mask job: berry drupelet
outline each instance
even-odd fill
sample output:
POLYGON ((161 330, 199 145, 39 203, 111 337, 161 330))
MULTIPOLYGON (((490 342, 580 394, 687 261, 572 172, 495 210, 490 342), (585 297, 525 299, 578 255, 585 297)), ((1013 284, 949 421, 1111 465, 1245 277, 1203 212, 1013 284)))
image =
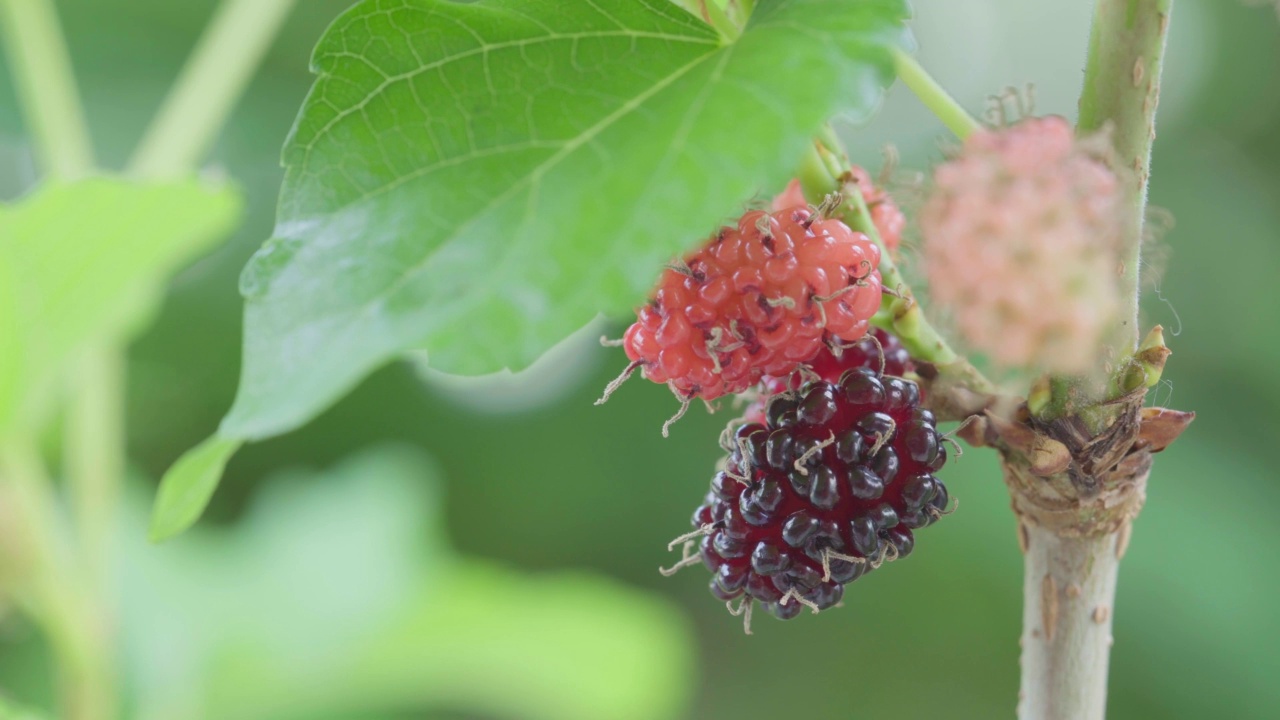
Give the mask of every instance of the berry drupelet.
POLYGON ((848 346, 825 347, 799 371, 785 377, 766 376, 759 387, 759 399, 752 402, 743 413, 743 419, 747 422, 763 423, 765 419, 765 408, 769 398, 777 394, 796 389, 808 379, 819 379, 836 384, 848 370, 865 369, 874 371, 879 375, 901 377, 915 369, 908 352, 896 336, 875 327, 861 340, 848 346))
MULTIPOLYGON (((866 369, 876 371, 878 375, 901 377, 914 368, 908 352, 896 336, 875 327, 862 339, 852 345, 821 348, 818 354, 805 364, 810 377, 836 384, 847 370, 866 369)), ((794 374, 787 377, 766 376, 762 381, 766 397, 792 389, 796 389, 801 380, 800 375, 794 374)))
MULTIPOLYGON (((883 563, 912 553, 915 531, 932 523, 946 511, 950 496, 936 475, 948 457, 931 411, 921 408, 917 385, 897 377, 881 377, 872 369, 847 370, 840 381, 812 380, 797 391, 778 394, 769 401, 763 423, 747 423, 721 440, 729 456, 711 482, 711 491, 692 517, 696 531, 683 539, 701 537, 699 557, 712 572, 711 593, 725 602, 741 597, 744 609, 757 600, 779 618, 793 618, 805 605, 816 612, 839 603, 846 585, 883 563)), ((684 566, 695 562, 691 547, 686 546, 684 566)))

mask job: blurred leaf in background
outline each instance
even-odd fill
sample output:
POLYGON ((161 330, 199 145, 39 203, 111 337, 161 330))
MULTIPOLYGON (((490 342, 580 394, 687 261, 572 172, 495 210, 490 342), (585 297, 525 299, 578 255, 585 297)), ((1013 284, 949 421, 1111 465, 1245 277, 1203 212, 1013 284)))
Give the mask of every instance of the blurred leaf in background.
POLYGON ((66 377, 70 364, 88 347, 131 336, 155 317, 166 280, 174 271, 208 249, 232 230, 239 215, 240 199, 234 187, 224 183, 194 181, 146 184, 100 177, 71 183, 48 183, 13 205, 0 207, 0 357, 0 430, 19 421, 37 429, 45 418, 53 388, 66 377))
POLYGON ((123 572, 126 639, 137 717, 144 720, 329 718, 348 712, 451 708, 483 712, 493 717, 556 720, 657 720, 680 717, 696 676, 682 618, 667 604, 583 573, 528 574, 454 555, 438 522, 439 497, 432 465, 410 447, 381 447, 367 450, 324 473, 286 472, 266 482, 248 515, 236 529, 203 529, 158 548, 145 543, 137 531, 145 522, 146 494, 137 493, 123 572))
POLYGON ((47 720, 46 717, 28 709, 17 707, 0 697, 0 720, 47 720))

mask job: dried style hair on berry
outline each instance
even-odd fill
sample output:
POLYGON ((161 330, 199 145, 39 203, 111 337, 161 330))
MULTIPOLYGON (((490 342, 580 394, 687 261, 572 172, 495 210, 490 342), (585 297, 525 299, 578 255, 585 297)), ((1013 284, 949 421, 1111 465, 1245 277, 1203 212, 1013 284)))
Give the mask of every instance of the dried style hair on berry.
POLYGON ((734 226, 722 228, 708 243, 663 272, 651 300, 638 310, 638 319, 625 334, 623 344, 631 363, 622 378, 638 369, 651 381, 667 384, 682 401, 707 400, 747 390, 767 375, 784 376, 815 357, 829 344, 847 345, 862 338, 881 302, 880 249, 866 236, 806 205, 771 212, 748 210, 734 226))
POLYGON ((1120 305, 1118 250, 1123 243, 1123 190, 1096 142, 1078 140, 1068 122, 1060 117, 1027 118, 1008 127, 972 133, 957 156, 935 170, 933 188, 919 218, 925 247, 923 256, 932 298, 949 309, 963 338, 1002 367, 1085 375, 1096 363, 1104 336, 1117 324, 1120 305))
MULTIPOLYGON (((693 519, 694 532, 677 540, 676 544, 697 540, 700 560, 712 573, 711 594, 726 602, 741 598, 740 612, 757 601, 778 618, 790 619, 807 607, 815 613, 840 603, 846 585, 888 561, 908 556, 915 546, 915 531, 931 524, 948 511, 949 493, 935 474, 948 458, 932 412, 921 407, 919 391, 915 383, 864 368, 846 371, 840 381, 812 380, 797 391, 775 395, 769 402, 763 422, 746 423, 721 440, 728 455, 693 519)), ((693 563, 692 547, 687 546, 681 561, 670 572, 693 563)))

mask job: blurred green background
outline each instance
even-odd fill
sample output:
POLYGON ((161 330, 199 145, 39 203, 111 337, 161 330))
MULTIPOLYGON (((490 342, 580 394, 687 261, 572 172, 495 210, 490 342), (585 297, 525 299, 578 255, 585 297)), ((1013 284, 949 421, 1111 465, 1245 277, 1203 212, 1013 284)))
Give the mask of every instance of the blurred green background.
MULTIPOLYGON (((854 587, 843 609, 786 623, 758 617, 752 637, 709 596, 699 568, 665 580, 655 570, 706 488, 724 418, 694 411, 663 441, 657 429, 675 408, 666 388, 633 381, 601 409, 591 404, 622 364, 621 353, 596 346, 604 325, 583 331, 521 376, 456 380, 404 363, 382 370, 305 430, 246 449, 235 459, 200 531, 159 549, 143 545, 144 515, 129 516, 123 581, 129 696, 139 717, 208 718, 559 718, 1006 717, 1016 703, 1022 567, 1006 496, 992 455, 971 451, 944 472, 961 510, 926 533, 912 558, 854 587)), ((1172 212, 1177 224, 1157 241, 1145 317, 1178 332, 1158 402, 1199 413, 1194 427, 1158 464, 1122 570, 1117 606, 1110 706, 1112 718, 1280 718, 1280 620, 1272 604, 1280 594, 1280 527, 1270 514, 1280 501, 1272 444, 1280 433, 1280 335, 1275 330, 1280 297, 1280 22, 1270 9, 1223 0, 1177 0, 1154 161, 1151 203, 1172 212)), ((132 349, 129 400, 130 455, 139 478, 157 478, 180 453, 209 434, 231 401, 237 382, 241 315, 236 273, 272 228, 280 146, 310 82, 309 48, 347 0, 303 0, 217 146, 212 163, 242 183, 248 200, 246 223, 226 245, 178 276, 159 321, 132 349)), ((918 0, 916 29, 923 64, 973 112, 1004 86, 1034 83, 1037 112, 1074 115, 1091 4, 1017 0, 918 0)), ((212 0, 59 0, 102 165, 123 165, 214 7, 212 0)), ((878 167, 883 144, 896 144, 906 170, 927 170, 949 144, 942 127, 899 87, 870 127, 844 130, 856 162, 878 167)), ((43 644, 29 626, 0 618, 0 690, 19 702, 48 706, 51 692, 43 644)), ((8 76, 0 72, 0 199, 13 199, 34 180, 33 165, 8 76)), ((139 481, 135 507, 145 509, 152 481, 139 481)))

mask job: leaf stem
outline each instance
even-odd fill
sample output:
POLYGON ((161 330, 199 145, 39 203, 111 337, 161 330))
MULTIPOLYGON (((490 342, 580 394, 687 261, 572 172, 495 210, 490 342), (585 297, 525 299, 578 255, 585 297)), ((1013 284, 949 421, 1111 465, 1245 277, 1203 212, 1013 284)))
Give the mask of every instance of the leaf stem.
POLYGON ((741 35, 749 19, 756 0, 671 0, 675 4, 717 30, 724 42, 731 43, 741 35))
POLYGON ((0 26, 28 132, 35 144, 40 161, 50 174, 59 177, 76 177, 90 172, 94 163, 92 147, 71 64, 56 12, 51 0, 0 0, 0 26))
POLYGON ((59 599, 69 607, 60 632, 72 637, 62 639, 62 644, 82 651, 72 658, 69 678, 77 688, 71 717, 87 720, 108 720, 117 716, 115 653, 115 612, 110 576, 114 558, 115 523, 125 468, 126 435, 124 425, 125 349, 111 343, 87 351, 71 384, 65 431, 66 458, 64 467, 79 544, 77 569, 84 577, 63 583, 72 590, 72 597, 59 599))
POLYGON ((207 153, 296 0, 224 0, 141 142, 130 164, 131 172, 148 178, 165 178, 188 173, 207 153))
POLYGON ((895 47, 892 52, 896 71, 899 78, 944 125, 959 138, 963 140, 971 133, 982 128, 981 124, 975 119, 948 93, 927 72, 910 54, 900 48, 895 47))
MULTIPOLYGON (((203 35, 176 84, 142 141, 130 165, 132 172, 145 177, 164 177, 189 173, 201 160, 245 89, 292 7, 295 0, 224 0, 216 15, 203 35)), ((172 467, 162 480, 158 503, 162 502, 174 471, 172 467)), ((155 530, 153 514, 152 541, 168 536, 155 530)), ((207 494, 196 513, 196 518, 208 500, 207 494)), ((223 464, 235 450, 231 448, 222 459, 223 464)), ((216 436, 205 442, 217 442, 216 436)), ((184 458, 197 450, 192 448, 184 458)), ((193 517, 182 529, 194 521, 193 517)))
POLYGON ((105 604, 108 596, 107 577, 111 564, 115 514, 119 501, 125 465, 124 450, 126 437, 124 423, 125 356, 118 347, 100 347, 87 352, 80 365, 68 407, 65 432, 65 467, 79 539, 81 556, 92 584, 105 604))
POLYGON ((14 520, 14 534, 1 537, 12 545, 0 550, 17 562, 15 576, 4 578, 18 606, 42 628, 52 649, 58 670, 63 716, 71 720, 108 720, 115 717, 116 699, 107 625, 95 605, 98 599, 81 584, 75 556, 59 529, 59 514, 53 486, 33 438, 12 436, 0 448, 0 483, 14 520))

